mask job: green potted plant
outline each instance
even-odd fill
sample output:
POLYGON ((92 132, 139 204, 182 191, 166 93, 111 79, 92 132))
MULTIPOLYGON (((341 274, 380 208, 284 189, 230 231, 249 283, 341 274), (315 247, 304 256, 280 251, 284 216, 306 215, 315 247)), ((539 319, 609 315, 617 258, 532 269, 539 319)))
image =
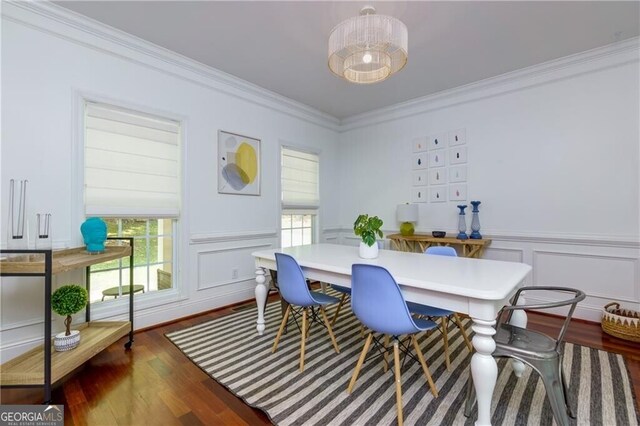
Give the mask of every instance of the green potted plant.
POLYGON ((64 323, 67 331, 57 334, 54 339, 54 347, 56 351, 67 351, 76 348, 80 341, 80 332, 77 330, 71 330, 72 315, 80 311, 86 306, 88 299, 88 295, 86 289, 79 285, 70 284, 62 286, 52 294, 51 303, 53 311, 59 315, 66 316, 64 323))
POLYGON ((382 220, 376 216, 369 217, 367 214, 360 214, 354 223, 354 231, 355 235, 360 236, 362 241, 360 242, 359 253, 359 257, 367 259, 372 259, 378 256, 378 251, 377 237, 383 238, 383 234, 380 229, 383 224, 382 220))

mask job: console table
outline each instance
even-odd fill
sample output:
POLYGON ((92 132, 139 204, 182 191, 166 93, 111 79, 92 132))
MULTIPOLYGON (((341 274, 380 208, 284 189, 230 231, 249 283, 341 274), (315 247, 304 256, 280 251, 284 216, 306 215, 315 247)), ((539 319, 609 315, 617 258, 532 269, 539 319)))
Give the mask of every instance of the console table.
POLYGON ((459 248, 460 255, 463 257, 476 258, 481 258, 486 247, 490 245, 491 239, 473 239, 461 240, 451 237, 437 238, 427 234, 415 234, 411 236, 404 236, 400 234, 392 234, 387 236, 391 243, 391 248, 398 251, 411 252, 419 252, 423 253, 429 246, 451 246, 455 248, 459 248))

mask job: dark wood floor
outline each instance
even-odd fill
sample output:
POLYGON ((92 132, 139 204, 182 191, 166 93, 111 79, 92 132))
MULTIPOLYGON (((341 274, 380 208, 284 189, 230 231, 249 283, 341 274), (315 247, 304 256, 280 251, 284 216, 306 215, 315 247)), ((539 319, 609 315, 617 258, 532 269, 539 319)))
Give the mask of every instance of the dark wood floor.
MULTIPOLYGON (((260 411, 251 408, 209 377, 191 362, 168 340, 164 337, 165 333, 181 329, 229 314, 239 309, 246 308, 246 304, 222 309, 136 333, 133 351, 124 351, 123 346, 125 338, 113 345, 67 377, 53 391, 54 404, 65 404, 65 420, 68 425, 111 425, 172 424, 197 425, 201 424, 232 425, 253 425, 270 424, 269 419, 260 411)), ((566 341, 623 354, 628 365, 636 395, 640 396, 640 345, 619 340, 602 333, 599 324, 581 321, 572 321, 566 341)), ((41 402, 41 391, 32 389, 25 390, 3 389, 0 395, 2 404, 29 404, 41 402)), ((552 333, 559 323, 559 318, 532 313, 529 316, 529 327, 544 332, 552 333)))

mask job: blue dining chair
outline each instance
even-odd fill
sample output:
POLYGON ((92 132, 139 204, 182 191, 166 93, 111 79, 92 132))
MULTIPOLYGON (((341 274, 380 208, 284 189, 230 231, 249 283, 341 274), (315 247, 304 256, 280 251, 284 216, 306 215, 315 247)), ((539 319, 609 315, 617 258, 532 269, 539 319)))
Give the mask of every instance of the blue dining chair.
MULTIPOLYGON (((319 292, 310 291, 303 273, 298 263, 292 256, 282 253, 275 253, 278 278, 279 289, 281 296, 288 304, 272 349, 272 353, 276 352, 278 344, 288 320, 290 313, 296 314, 292 305, 301 307, 302 313, 301 342, 300 365, 300 372, 304 371, 305 345, 310 327, 307 323, 308 312, 310 307, 318 307, 336 353, 340 352, 325 311, 325 306, 330 304, 337 303, 338 299, 332 296, 319 292)), ((316 314, 312 311, 311 319, 317 321, 316 314)))
MULTIPOLYGON (((448 310, 412 302, 407 302, 409 310, 412 314, 418 315, 430 318, 441 318, 441 331, 443 335, 446 368, 450 372, 450 358, 448 344, 448 328, 449 318, 453 316, 454 322, 459 329, 467 347, 470 352, 472 351, 472 345, 459 317, 458 313, 448 310)), ((430 255, 436 255, 456 257, 457 253, 453 247, 447 246, 431 246, 426 249, 425 254, 430 255)))
POLYGON ((351 289, 347 287, 340 286, 332 284, 331 287, 333 289, 340 293, 341 293, 341 297, 335 313, 331 321, 331 324, 333 327, 339 315, 340 311, 346 300, 346 298, 351 296, 351 289))
POLYGON ((437 397, 438 393, 419 345, 415 337, 416 333, 433 329, 438 326, 432 321, 425 319, 412 317, 407 307, 405 300, 397 283, 387 269, 376 265, 354 264, 352 268, 352 285, 351 292, 352 311, 361 322, 370 330, 350 381, 347 391, 351 393, 370 347, 372 340, 379 351, 386 355, 389 348, 380 342, 380 337, 374 337, 373 332, 392 336, 398 424, 403 425, 402 401, 400 350, 413 359, 409 346, 399 340, 400 335, 410 335, 410 339, 433 395, 437 397))
MULTIPOLYGON (((351 289, 347 287, 339 286, 340 285, 331 284, 331 288, 341 293, 342 295, 339 304, 333 317, 331 323, 333 327, 339 315, 340 311, 346 300, 346 298, 351 296, 351 289)), ((379 249, 383 249, 384 245, 382 241, 377 242, 379 249)), ((361 335, 364 336, 364 325, 361 328, 361 335)))

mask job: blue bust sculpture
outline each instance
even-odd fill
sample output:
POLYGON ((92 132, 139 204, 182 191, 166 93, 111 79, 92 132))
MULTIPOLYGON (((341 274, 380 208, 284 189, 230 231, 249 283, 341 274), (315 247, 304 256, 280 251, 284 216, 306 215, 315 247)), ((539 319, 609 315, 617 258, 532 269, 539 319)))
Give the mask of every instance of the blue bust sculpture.
POLYGON ((81 226, 81 230, 88 253, 100 253, 105 251, 105 243, 107 236, 107 225, 101 218, 93 217, 86 220, 81 226))

